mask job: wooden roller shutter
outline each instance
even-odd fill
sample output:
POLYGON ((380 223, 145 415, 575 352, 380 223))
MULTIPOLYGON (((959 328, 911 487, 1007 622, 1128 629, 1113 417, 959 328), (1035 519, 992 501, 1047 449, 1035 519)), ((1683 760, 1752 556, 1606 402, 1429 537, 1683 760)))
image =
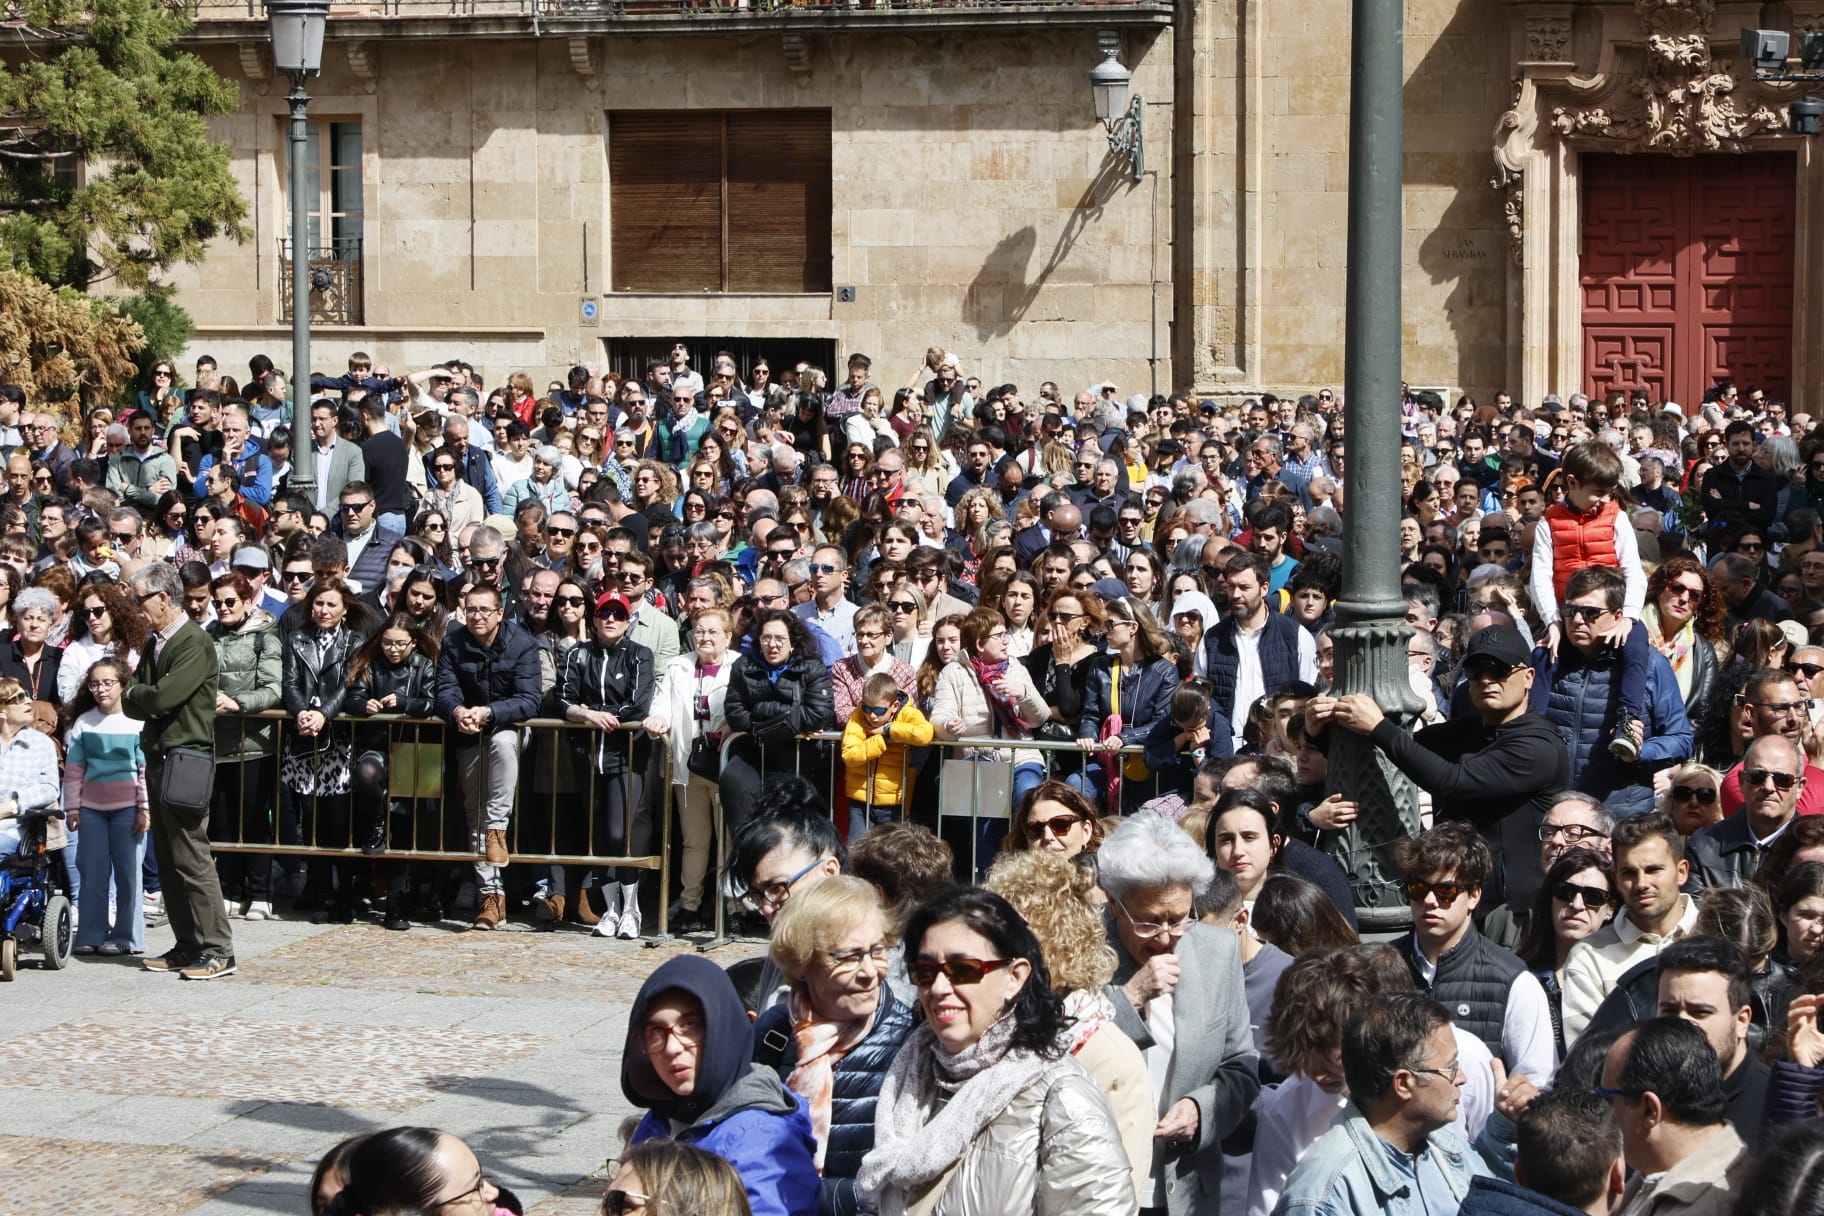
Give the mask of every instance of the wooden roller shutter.
POLYGON ((825 292, 831 290, 831 111, 805 110, 731 112, 727 114, 728 291, 825 292))
POLYGON ((613 291, 714 292, 723 290, 723 121, 720 113, 677 111, 616 112, 610 116, 609 152, 612 202, 611 281, 613 291))

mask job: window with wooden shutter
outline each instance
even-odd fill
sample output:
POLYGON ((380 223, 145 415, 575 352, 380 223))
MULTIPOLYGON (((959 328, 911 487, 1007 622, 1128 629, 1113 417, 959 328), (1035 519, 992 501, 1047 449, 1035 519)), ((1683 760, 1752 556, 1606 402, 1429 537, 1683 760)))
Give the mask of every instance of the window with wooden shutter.
POLYGON ((626 111, 610 115, 612 290, 628 292, 825 292, 831 289, 831 115, 829 110, 777 110, 773 111, 626 111))

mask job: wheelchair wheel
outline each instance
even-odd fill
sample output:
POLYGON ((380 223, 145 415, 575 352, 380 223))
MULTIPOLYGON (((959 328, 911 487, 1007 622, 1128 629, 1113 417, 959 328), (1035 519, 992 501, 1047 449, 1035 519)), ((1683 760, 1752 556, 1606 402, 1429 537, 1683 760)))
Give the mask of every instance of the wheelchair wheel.
POLYGON ((17 943, 15 939, 8 937, 0 940, 0 982, 12 982, 15 978, 17 966, 17 943))
POLYGON ((58 893, 47 900, 41 930, 41 948, 45 967, 50 970, 59 970, 67 967, 73 951, 73 911, 68 898, 58 893))

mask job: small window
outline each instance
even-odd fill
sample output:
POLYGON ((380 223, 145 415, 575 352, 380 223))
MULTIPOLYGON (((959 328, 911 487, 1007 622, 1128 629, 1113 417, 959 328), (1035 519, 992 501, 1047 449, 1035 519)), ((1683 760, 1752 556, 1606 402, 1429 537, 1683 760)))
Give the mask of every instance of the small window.
POLYGON ((614 113, 609 122, 612 220, 611 285, 616 292, 694 292, 819 293, 831 290, 831 113, 827 110, 777 110, 769 111, 638 111, 614 113))

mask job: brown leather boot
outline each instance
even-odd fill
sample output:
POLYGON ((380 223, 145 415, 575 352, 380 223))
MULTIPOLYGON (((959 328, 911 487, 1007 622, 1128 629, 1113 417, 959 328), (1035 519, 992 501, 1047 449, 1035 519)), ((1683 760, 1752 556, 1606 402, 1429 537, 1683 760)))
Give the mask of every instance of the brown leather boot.
POLYGON ((506 907, 504 893, 495 892, 484 894, 481 898, 481 906, 471 927, 478 930, 493 930, 505 921, 506 907))
POLYGON ((485 842, 485 859, 488 864, 494 866, 506 866, 510 860, 507 843, 507 833, 503 830, 487 830, 485 842))
POLYGON ((588 888, 579 889, 571 905, 571 914, 575 921, 586 926, 592 926, 599 922, 600 917, 593 907, 588 888))

